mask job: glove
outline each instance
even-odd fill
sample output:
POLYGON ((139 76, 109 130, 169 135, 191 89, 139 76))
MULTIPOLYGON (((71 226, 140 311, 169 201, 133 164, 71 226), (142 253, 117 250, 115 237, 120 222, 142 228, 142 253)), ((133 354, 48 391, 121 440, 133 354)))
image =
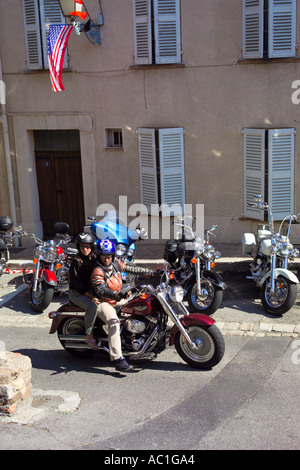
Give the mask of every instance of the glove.
POLYGON ((124 292, 120 291, 116 296, 116 300, 118 301, 126 298, 128 294, 128 292, 124 292))

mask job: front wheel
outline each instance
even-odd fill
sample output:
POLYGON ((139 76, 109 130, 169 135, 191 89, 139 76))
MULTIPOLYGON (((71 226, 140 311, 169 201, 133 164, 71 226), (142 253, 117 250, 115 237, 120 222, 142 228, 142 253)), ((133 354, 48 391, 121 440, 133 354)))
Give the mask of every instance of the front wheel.
POLYGON ((3 273, 6 265, 7 259, 5 252, 6 251, 0 251, 0 277, 3 273))
POLYGON ((202 290, 201 294, 197 294, 197 283, 196 281, 187 293, 186 298, 190 309, 194 312, 205 313, 203 314, 209 315, 213 314, 220 306, 222 302, 223 298, 223 290, 215 284, 208 278, 201 278, 201 288, 202 290))
POLYGON ((30 294, 31 304, 34 310, 38 312, 43 312, 50 304, 53 298, 54 292, 54 288, 49 286, 48 285, 48 284, 43 281, 38 281, 36 292, 34 292, 32 285, 30 288, 30 294))
POLYGON ((261 289, 261 299, 264 309, 269 313, 275 316, 280 316, 290 310, 294 304, 296 300, 297 294, 297 284, 293 283, 286 278, 282 276, 278 276, 275 280, 275 291, 271 293, 271 279, 269 278, 265 281, 261 289))
POLYGON ((192 324, 188 326, 187 331, 190 337, 197 347, 193 348, 186 340, 179 330, 175 337, 175 348, 180 357, 187 363, 193 367, 199 369, 210 369, 219 363, 224 356, 225 348, 225 342, 222 334, 216 325, 212 325, 208 327, 197 325, 199 324, 192 324))

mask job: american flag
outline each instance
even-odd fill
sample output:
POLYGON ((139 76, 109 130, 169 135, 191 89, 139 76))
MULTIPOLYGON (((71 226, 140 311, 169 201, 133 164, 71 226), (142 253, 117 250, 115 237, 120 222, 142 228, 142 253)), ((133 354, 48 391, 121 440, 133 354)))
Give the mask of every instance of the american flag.
POLYGON ((57 24, 49 26, 48 43, 48 60, 49 66, 50 76, 52 87, 55 92, 61 91, 65 89, 62 83, 62 73, 65 50, 67 45, 68 40, 72 31, 73 25, 57 24))

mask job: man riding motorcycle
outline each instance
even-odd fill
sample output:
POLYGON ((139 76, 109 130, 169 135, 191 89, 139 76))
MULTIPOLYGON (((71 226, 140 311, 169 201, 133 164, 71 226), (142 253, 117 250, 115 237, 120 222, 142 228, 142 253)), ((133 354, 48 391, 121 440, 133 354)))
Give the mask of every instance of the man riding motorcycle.
POLYGON ((109 240, 98 240, 96 243, 96 252, 97 258, 95 266, 91 274, 91 281, 90 290, 91 294, 100 300, 98 307, 98 316, 108 325, 108 333, 110 356, 112 362, 118 371, 126 372, 133 369, 122 355, 120 332, 120 323, 117 314, 117 309, 126 302, 124 298, 128 295, 122 292, 122 283, 121 272, 129 272, 127 273, 149 276, 153 274, 151 270, 144 268, 138 267, 128 262, 124 263, 120 262, 115 256, 115 244, 109 240))

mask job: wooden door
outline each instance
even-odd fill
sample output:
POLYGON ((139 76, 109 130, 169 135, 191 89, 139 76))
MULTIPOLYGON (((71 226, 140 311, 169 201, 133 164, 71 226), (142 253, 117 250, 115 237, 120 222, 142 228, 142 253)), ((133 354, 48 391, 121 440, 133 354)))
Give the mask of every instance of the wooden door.
POLYGON ((80 151, 55 151, 47 150, 45 151, 36 151, 36 164, 40 209, 40 214, 43 226, 44 237, 54 236, 53 226, 55 222, 65 222, 69 224, 70 228, 70 234, 74 235, 83 230, 84 222, 84 208, 80 151))

